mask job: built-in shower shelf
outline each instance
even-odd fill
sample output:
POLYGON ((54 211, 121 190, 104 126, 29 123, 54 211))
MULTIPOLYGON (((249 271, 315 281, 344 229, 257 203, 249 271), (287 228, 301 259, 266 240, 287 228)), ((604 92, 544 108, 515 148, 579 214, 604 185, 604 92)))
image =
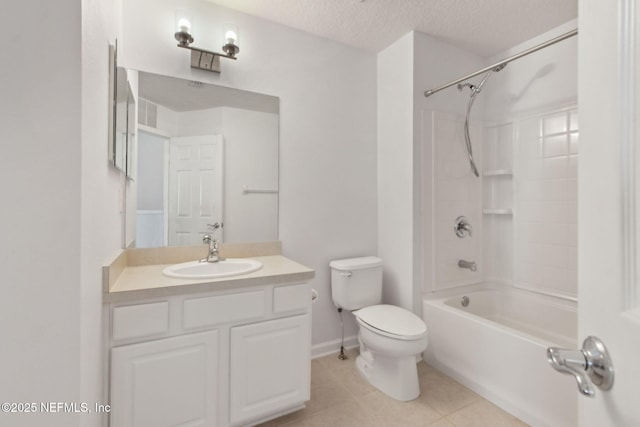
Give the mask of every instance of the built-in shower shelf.
POLYGON ((514 214, 512 209, 500 208, 486 208, 488 209, 483 209, 483 214, 488 215, 510 215, 514 214))
POLYGON ((513 174, 513 170, 511 169, 495 169, 497 170, 493 170, 485 171, 483 174, 484 177, 489 177, 508 176, 512 176, 513 174))

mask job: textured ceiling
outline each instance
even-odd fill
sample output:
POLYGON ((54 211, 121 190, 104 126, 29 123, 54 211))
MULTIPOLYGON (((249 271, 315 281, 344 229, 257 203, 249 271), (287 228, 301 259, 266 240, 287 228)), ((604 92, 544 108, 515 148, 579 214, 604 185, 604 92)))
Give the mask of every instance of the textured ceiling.
POLYGON ((428 34, 483 56, 491 56, 577 17, 577 0, 208 0, 214 3, 271 21, 366 50, 377 52, 385 48, 410 31, 415 30, 428 34))

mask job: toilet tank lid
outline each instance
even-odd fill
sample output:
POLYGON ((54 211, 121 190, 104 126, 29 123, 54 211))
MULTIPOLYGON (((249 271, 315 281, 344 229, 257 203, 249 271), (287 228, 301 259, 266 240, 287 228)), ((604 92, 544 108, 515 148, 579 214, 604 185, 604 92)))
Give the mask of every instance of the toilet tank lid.
POLYGON ((329 263, 330 267, 339 270, 355 270, 368 268, 382 266, 382 261, 380 258, 373 256, 367 256, 365 257, 352 258, 346 259, 334 260, 329 263))
POLYGON ((381 304, 363 308, 354 312, 357 318, 369 325, 384 332, 406 338, 416 338, 425 336, 427 333, 427 328, 425 322, 419 317, 410 311, 397 306, 381 304))

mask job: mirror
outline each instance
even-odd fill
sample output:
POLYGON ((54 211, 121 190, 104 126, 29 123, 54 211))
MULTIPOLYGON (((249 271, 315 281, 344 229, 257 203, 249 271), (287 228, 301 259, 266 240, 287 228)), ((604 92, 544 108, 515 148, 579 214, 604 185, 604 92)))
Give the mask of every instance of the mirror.
POLYGON ((138 107, 135 220, 135 247, 149 247, 202 244, 203 235, 210 234, 220 242, 250 242, 278 240, 278 164, 279 100, 275 97, 209 84, 142 72, 138 72, 138 107))
POLYGON ((136 155, 135 157, 136 149, 136 107, 135 98, 130 83, 127 79, 126 89, 127 87, 126 108, 126 149, 121 148, 124 154, 124 158, 125 170, 127 178, 133 179, 135 167, 136 167, 136 155))
POLYGON ((115 119, 114 128, 113 157, 114 166, 121 171, 126 171, 126 156, 128 129, 127 130, 128 108, 128 102, 129 92, 126 69, 117 66, 116 71, 115 98, 115 110, 114 115, 115 119))
POLYGON ((108 161, 116 168, 124 172, 128 178, 133 179, 133 154, 135 150, 135 113, 136 109, 135 100, 126 68, 117 66, 117 40, 115 45, 109 45, 109 98, 110 106, 109 110, 108 143, 108 161))
POLYGON ((135 120, 135 113, 136 109, 135 100, 126 69, 122 67, 118 67, 116 63, 116 47, 109 45, 109 52, 110 69, 109 78, 109 94, 111 105, 109 113, 109 139, 108 158, 110 163, 116 168, 124 172, 128 178, 132 178, 134 161, 136 125, 135 120))

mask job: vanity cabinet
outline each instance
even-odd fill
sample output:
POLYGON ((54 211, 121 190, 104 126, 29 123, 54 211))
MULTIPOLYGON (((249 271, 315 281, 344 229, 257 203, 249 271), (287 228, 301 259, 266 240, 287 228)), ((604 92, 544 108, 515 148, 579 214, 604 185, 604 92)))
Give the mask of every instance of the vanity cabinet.
POLYGON ((309 315, 302 315, 231 328, 230 413, 231 424, 235 426, 243 425, 270 411, 283 411, 290 407, 310 399, 308 383, 309 373, 310 348, 308 344, 308 335, 309 315))
POLYGON ((257 424, 304 407, 304 402, 310 399, 310 329, 311 289, 308 283, 289 283, 230 289, 193 294, 154 298, 127 303, 113 303, 109 305, 110 388, 109 393, 111 408, 110 427, 248 426, 257 424))
POLYGON ((118 347, 112 349, 111 406, 119 409, 112 412, 111 425, 121 427, 148 426, 162 427, 194 425, 217 426, 218 378, 218 331, 208 331, 203 333, 191 334, 118 347))

